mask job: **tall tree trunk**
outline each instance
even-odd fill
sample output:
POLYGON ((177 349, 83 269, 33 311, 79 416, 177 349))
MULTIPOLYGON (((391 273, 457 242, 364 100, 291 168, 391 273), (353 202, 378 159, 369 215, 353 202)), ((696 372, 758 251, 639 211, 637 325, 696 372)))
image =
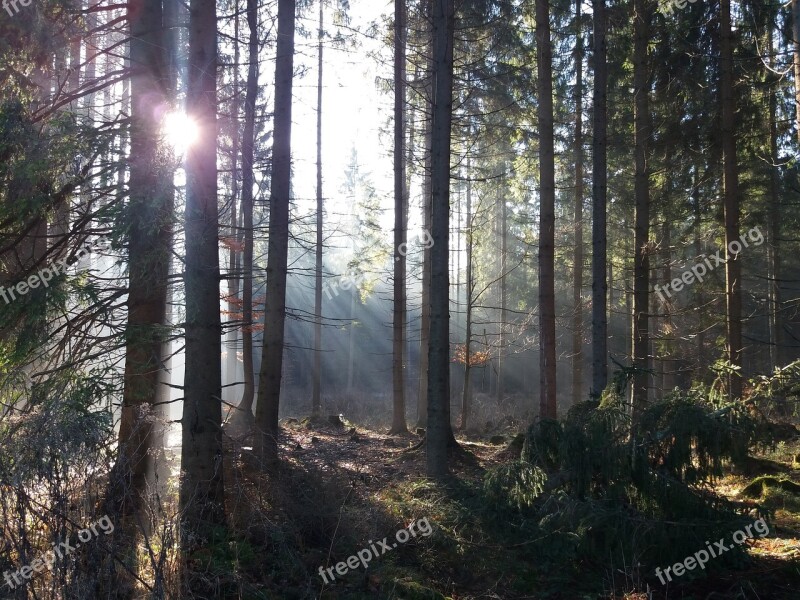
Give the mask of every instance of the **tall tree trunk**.
POLYGON ((246 14, 249 32, 248 49, 248 73, 246 85, 245 108, 245 117, 242 141, 242 204, 241 209, 244 240, 242 258, 242 317, 243 371, 244 386, 242 398, 234 415, 234 422, 241 430, 254 422, 252 411, 255 391, 253 356, 253 280, 254 258, 253 207, 255 117, 258 86, 258 27, 257 0, 247 0, 247 10, 246 14))
POLYGON ((258 444, 259 453, 271 466, 277 463, 277 438, 279 429, 278 422, 284 343, 284 332, 286 313, 286 289, 288 261, 289 213, 291 168, 291 135, 293 68, 296 0, 279 0, 275 78, 275 100, 267 273, 267 283, 262 361, 260 370, 256 421, 261 434, 258 444))
POLYGON ((319 0, 318 60, 317 111, 317 128, 316 199, 317 203, 316 222, 315 273, 314 347, 312 403, 312 414, 319 415, 321 411, 321 370, 322 316, 322 270, 323 216, 322 171, 322 93, 323 71, 323 32, 324 4, 323 0, 319 0))
POLYGON ((634 420, 647 405, 649 373, 649 308, 650 256, 649 237, 650 201, 648 157, 648 144, 650 133, 648 71, 649 67, 648 49, 650 30, 651 6, 649 0, 634 0, 634 50, 633 54, 634 82, 635 191, 635 214, 633 304, 633 337, 632 344, 633 364, 636 369, 633 380, 632 413, 634 420))
POLYGON ((539 245, 539 323, 541 332, 540 339, 540 395, 539 418, 557 418, 556 377, 555 296, 554 286, 555 198, 554 135, 552 85, 552 43, 550 37, 549 10, 549 0, 535 0, 538 91, 537 115, 539 127, 539 157, 540 202, 539 245))
MULTIPOLYGON (((153 471, 155 405, 163 376, 167 294, 174 213, 172 170, 162 159, 163 148, 159 144, 160 124, 150 107, 153 103, 166 103, 171 89, 165 58, 169 52, 163 34, 161 0, 146 0, 135 10, 128 10, 130 29, 131 92, 130 165, 128 220, 130 226, 128 263, 129 267, 124 384, 119 433, 119 455, 109 480, 107 509, 114 520, 119 519, 118 540, 127 553, 130 568, 136 569, 136 541, 140 531, 148 531, 148 483, 153 471)), ((132 593, 133 582, 124 571, 118 571, 113 586, 118 595, 124 597, 132 593)))
POLYGON ((216 9, 214 0, 190 0, 187 112, 197 124, 200 134, 189 150, 186 162, 185 264, 186 323, 184 403, 182 422, 182 477, 180 485, 180 508, 182 516, 181 549, 187 573, 185 595, 204 595, 213 593, 208 583, 213 577, 208 571, 208 561, 195 556, 195 551, 204 548, 225 524, 222 464, 221 406, 221 326, 219 300, 220 275, 219 262, 216 146, 217 134, 216 110, 217 106, 216 79, 217 74, 216 9))
MULTIPOLYGON (((232 318, 239 310, 238 304, 240 276, 240 264, 241 258, 237 243, 242 235, 238 226, 239 217, 237 207, 239 200, 239 164, 238 155, 240 151, 239 116, 240 47, 239 34, 239 0, 236 0, 236 15, 234 15, 234 34, 232 43, 234 47, 233 82, 233 93, 230 123, 231 133, 231 187, 230 236, 232 243, 229 251, 228 286, 228 311, 232 318)), ((230 385, 238 380, 238 341, 239 323, 229 328, 227 336, 227 355, 225 384, 230 385)), ((229 391, 229 397, 235 394, 236 387, 226 387, 229 391)))
POLYGON ((431 195, 432 217, 431 230, 433 245, 431 249, 430 322, 428 398, 428 428, 426 438, 427 476, 442 480, 448 473, 447 449, 453 439, 450 417, 449 332, 449 199, 451 134, 453 99, 454 0, 433 0, 433 86, 434 90, 432 120, 431 157, 431 195))
POLYGON ((583 389, 583 309, 582 292, 584 263, 583 248, 584 167, 583 128, 583 75, 584 53, 581 5, 582 0, 575 0, 576 41, 574 50, 576 79, 575 88, 575 132, 574 136, 575 190, 573 220, 575 240, 574 251, 572 338, 572 404, 579 403, 584 396, 583 389))
MULTIPOLYGON (((661 382, 660 391, 662 400, 665 391, 671 391, 674 386, 674 377, 672 359, 673 336, 675 331, 672 321, 672 313, 673 301, 665 300, 662 305, 664 316, 664 338, 661 345, 661 382)), ((662 242, 664 250, 664 281, 668 283, 672 281, 671 244, 671 230, 670 215, 665 212, 662 230, 662 242)))
MULTIPOLYGON (((734 71, 730 0, 720 0, 720 86, 722 121, 721 137, 722 137, 724 181, 724 217, 726 250, 731 242, 739 239, 739 225, 740 215, 735 123, 736 105, 734 95, 734 71)), ((742 364, 741 281, 741 262, 738 258, 734 260, 728 259, 725 264, 726 284, 728 360, 733 367, 741 369, 742 364)), ((740 370, 729 377, 729 396, 731 400, 742 397, 742 374, 740 370)))
POLYGON ((800 0, 792 0, 791 9, 792 7, 793 56, 795 92, 796 126, 798 140, 800 143, 800 0))
MULTIPOLYGON (((692 202, 694 214, 694 256, 697 258, 704 254, 704 250, 701 236, 702 218, 702 214, 700 180, 700 166, 696 164, 693 174, 692 202)), ((705 345, 705 328, 703 322, 703 315, 698 311, 697 335, 698 365, 696 380, 701 381, 704 374, 708 371, 704 347, 705 345)), ((694 301, 696 306, 705 306, 705 300, 701 286, 695 286, 694 291, 694 301)))
POLYGON ((474 291, 473 265, 473 249, 474 245, 473 228, 471 177, 471 169, 470 158, 467 156, 466 171, 466 238, 465 242, 466 258, 466 288, 465 341, 465 363, 460 426, 462 430, 466 430, 469 422, 469 411, 472 393, 471 376, 471 356, 473 295, 474 291))
POLYGON ((504 375, 505 363, 505 359, 503 355, 506 343, 505 331, 507 324, 507 301, 508 297, 507 288, 507 268, 508 262, 507 258, 508 250, 507 243, 508 239, 507 218, 507 207, 506 198, 500 190, 501 214, 501 266, 500 285, 501 307, 500 331, 498 355, 496 396, 498 403, 502 402, 504 394, 505 379, 504 375))
POLYGON ((606 278, 607 248, 606 213, 607 203, 607 72, 606 13, 605 0, 592 0, 593 10, 593 31, 594 45, 593 49, 594 77, 593 102, 593 139, 592 262, 592 396, 599 397, 607 386, 607 336, 608 332, 607 313, 607 292, 608 286, 606 278))
MULTIPOLYGON (((431 249, 427 247, 423 249, 423 261, 421 291, 420 344, 420 370, 417 411, 417 427, 427 428, 428 420, 429 348, 431 319, 430 287, 431 283, 431 249)), ((432 36, 428 45, 430 57, 425 70, 425 99, 430 99, 428 110, 423 113, 424 122, 423 147, 424 156, 423 165, 422 200, 423 224, 424 230, 430 233, 432 229, 432 178, 432 157, 433 73, 432 36)), ((426 2, 423 9, 426 17, 425 22, 429 23, 432 16, 432 2, 426 2)))
POLYGON ((349 395, 353 391, 355 380, 355 366, 356 362, 355 358, 357 347, 355 343, 355 339, 356 331, 355 327, 356 323, 355 317, 356 303, 356 298, 359 292, 356 287, 351 288, 350 301, 349 324, 349 337, 347 383, 347 391, 349 395))
MULTIPOLYGON (((777 82, 772 77, 769 102, 770 156, 771 160, 770 177, 769 225, 767 252, 768 266, 769 329, 770 335, 770 370, 773 371, 784 364, 782 358, 783 336, 779 317, 781 310, 781 299, 780 278, 781 274, 780 233, 780 183, 777 116, 777 82)), ((775 59, 772 28, 767 31, 770 66, 775 69, 775 59)), ((800 73, 800 57, 795 54, 795 77, 800 73)), ((797 10, 797 4, 795 0, 792 10, 797 10)), ((797 109, 800 116, 800 103, 797 103, 797 109)), ((800 133, 800 117, 797 122, 800 133)), ((795 23, 798 23, 797 16, 795 12, 795 23)), ((795 30, 795 37, 799 33, 795 30)))
POLYGON ((406 271, 407 207, 405 162, 406 42, 406 15, 405 0, 395 0, 394 45, 394 195, 395 207, 394 239, 393 306, 393 415, 390 433, 401 433, 407 431, 405 412, 405 341, 407 306, 406 287, 406 271))

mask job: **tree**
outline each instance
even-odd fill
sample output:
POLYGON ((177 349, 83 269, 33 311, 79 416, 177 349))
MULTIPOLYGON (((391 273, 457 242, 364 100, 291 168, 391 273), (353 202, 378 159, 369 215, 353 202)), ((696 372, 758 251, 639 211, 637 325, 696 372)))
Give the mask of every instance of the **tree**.
POLYGON ((498 192, 500 207, 500 246, 501 250, 500 265, 501 272, 500 277, 500 297, 501 301, 500 314, 500 332, 498 346, 497 379, 496 396, 498 403, 503 401, 505 381, 504 373, 505 361, 503 355, 506 344, 506 331, 508 320, 507 312, 508 306, 508 285, 507 280, 508 252, 507 200, 499 187, 498 192))
POLYGON ((581 6, 582 0, 575 0, 575 16, 576 38, 574 53, 575 67, 575 128, 574 139, 575 183, 573 219, 574 232, 573 275, 572 356, 572 404, 579 402, 583 396, 583 307, 582 294, 584 258, 583 253, 584 162, 583 133, 583 72, 584 54, 581 6))
POLYGON ((539 171, 540 193, 539 254, 539 305, 540 343, 540 396, 539 417, 555 419, 557 415, 556 381, 555 294, 554 250, 555 242, 555 184, 554 139, 552 84, 552 43, 550 37, 550 9, 549 0, 536 0, 536 33, 538 89, 537 115, 539 127, 539 171))
MULTIPOLYGON (((464 376, 461 419, 460 428, 466 432, 469 422, 469 411, 472 393, 471 374, 473 361, 472 354, 472 340, 473 310, 476 300, 474 296, 475 288, 475 280, 473 272, 474 240, 474 218, 472 210, 471 160, 467 156, 466 167, 466 238, 465 242, 466 264, 465 284, 466 288, 465 333, 464 356, 464 376)), ((469 133, 472 127, 467 127, 469 133)))
POLYGON ((271 181, 267 275, 262 361, 259 373, 259 383, 256 422, 259 432, 257 443, 258 453, 269 463, 274 465, 277 461, 278 416, 280 399, 286 312, 286 284, 288 264, 289 213, 291 168, 291 130, 295 19, 296 4, 294 0, 279 0, 275 76, 275 98, 271 181))
POLYGON ((592 396, 599 397, 607 385, 607 337, 608 333, 607 310, 607 292, 608 288, 606 276, 607 254, 607 232, 606 228, 607 190, 607 75, 606 14, 605 0, 593 0, 593 59, 594 75, 593 98, 593 143, 592 232, 592 396))
POLYGON ((216 145, 217 136, 216 103, 217 48, 216 43, 216 6, 214 0, 190 0, 187 112, 199 128, 198 138, 188 151, 186 162, 185 265, 186 323, 184 405, 182 421, 182 477, 180 485, 180 508, 182 516, 181 550, 188 575, 184 578, 187 594, 208 594, 207 561, 194 560, 194 551, 207 545, 225 524, 222 465, 221 404, 221 332, 219 283, 220 279, 219 262, 216 145))
MULTIPOLYGON (((425 32, 429 34, 425 46, 428 58, 425 62, 424 90, 423 94, 425 111, 423 109, 423 156, 422 209, 423 228, 427 231, 431 232, 432 198, 431 184, 432 152, 433 73, 432 31, 427 27, 431 22, 433 11, 433 2, 425 2, 422 6, 422 23, 425 23, 425 32)), ((420 356, 417 413, 417 427, 427 427, 428 421, 429 344, 430 340, 431 308, 430 296, 431 276, 431 249, 426 246, 423 251, 423 259, 421 291, 420 342, 420 356)))
POLYGON ((110 479, 111 489, 108 499, 122 518, 123 543, 134 557, 137 526, 146 524, 148 476, 152 472, 155 408, 164 371, 168 278, 171 252, 174 204, 172 159, 161 142, 160 121, 150 108, 152 102, 169 102, 175 85, 175 74, 166 61, 170 52, 164 32, 161 0, 146 0, 135 10, 127 9, 130 27, 131 95, 130 164, 128 219, 129 226, 128 249, 129 282, 128 286, 124 389, 119 432, 119 453, 117 463, 110 479))
POLYGON ((393 412, 391 433, 401 433, 407 431, 405 411, 405 344, 407 307, 406 286, 406 267, 407 215, 408 198, 406 184, 405 160, 406 60, 406 13, 405 0, 395 0, 394 45, 394 199, 395 220, 394 224, 393 321, 393 412))
POLYGON ((796 132, 799 143, 800 141, 800 0, 791 0, 792 20, 792 33, 793 41, 792 45, 793 53, 794 77, 795 92, 796 132))
POLYGON ((453 90, 454 0, 434 0, 432 9, 433 39, 433 98, 431 152, 431 233, 433 240, 431 251, 431 280, 430 299, 431 313, 429 351, 428 406, 428 428, 426 438, 427 475, 435 479, 443 479, 448 473, 447 449, 453 436, 450 420, 449 335, 449 204, 450 160, 453 90))
POLYGON ((317 152, 316 175, 317 179, 316 198, 316 230, 315 263, 314 345, 312 404, 312 414, 319 415, 321 408, 321 384, 322 302, 322 269, 323 247, 323 203, 322 180, 322 92, 323 70, 323 33, 324 1, 320 0, 319 5, 317 95, 317 152))
MULTIPOLYGON (((736 112, 736 104, 733 85, 734 71, 730 0, 720 0, 720 97, 722 118, 721 136, 723 159, 725 245, 728 249, 730 242, 739 240, 739 190, 735 124, 736 112)), ((729 377, 729 397, 734 400, 742 397, 742 337, 741 260, 729 259, 725 262, 727 342, 728 360, 734 370, 729 377)))
POLYGON ((651 4, 646 0, 635 0, 634 5, 634 47, 633 51, 635 176, 634 180, 635 212, 633 295, 633 362, 636 369, 634 376, 632 406, 634 416, 638 415, 647 403, 649 368, 649 303, 650 263, 649 224, 650 214, 648 152, 648 142, 650 134, 648 71, 649 67, 648 48, 650 41, 650 24, 651 4))
POLYGON ((253 254, 254 250, 253 209, 255 119, 258 84, 258 17, 256 0, 247 0, 247 9, 246 14, 249 32, 248 49, 248 72, 246 84, 244 128, 241 142, 242 156, 242 195, 241 208, 243 236, 242 269, 242 327, 244 388, 242 397, 233 418, 235 426, 245 429, 253 423, 252 407, 255 393, 253 355, 253 254))

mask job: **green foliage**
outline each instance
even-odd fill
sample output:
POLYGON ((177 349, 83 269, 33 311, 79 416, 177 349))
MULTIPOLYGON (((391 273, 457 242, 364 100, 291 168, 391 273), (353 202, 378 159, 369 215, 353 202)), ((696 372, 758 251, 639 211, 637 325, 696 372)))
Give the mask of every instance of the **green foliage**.
POLYGON ((73 473, 88 473, 114 436, 111 414, 108 410, 98 408, 98 402, 107 388, 100 373, 79 379, 73 376, 69 382, 62 377, 55 378, 44 385, 33 385, 23 400, 18 396, 15 410, 10 412, 0 423, 0 439, 5 450, 0 461, 0 479, 19 485, 33 485, 39 481, 49 481, 54 477, 63 477, 73 473))
POLYGON ((694 389, 688 393, 672 393, 662 402, 656 403, 643 412, 638 429, 642 434, 642 442, 652 467, 666 473, 681 482, 694 483, 720 476, 724 462, 740 462, 746 458, 748 449, 754 443, 757 423, 748 412, 742 402, 727 403, 718 408, 707 401, 694 389))
POLYGON ((491 502, 504 503, 510 507, 515 507, 519 509, 532 507, 536 499, 544 489, 544 484, 547 478, 545 472, 525 461, 520 460, 499 466, 489 471, 484 478, 484 491, 487 497, 491 502))
POLYGON ((798 415, 800 402, 800 361, 795 361, 783 367, 776 367, 772 375, 762 375, 751 380, 752 389, 750 397, 753 403, 767 411, 774 411, 783 416, 798 415))
MULTIPOLYGON (((563 421, 543 420, 529 427, 520 460, 494 470, 485 477, 484 490, 494 510, 515 510, 535 519, 538 535, 548 539, 547 561, 583 560, 597 555, 615 562, 635 561, 645 565, 669 564, 705 546, 705 540, 727 537, 747 520, 742 514, 748 507, 714 496, 703 485, 721 474, 724 465, 742 460, 757 439, 757 423, 743 403, 712 403, 698 390, 672 393, 663 401, 650 404, 633 424, 620 394, 626 387, 612 382, 601 401, 587 401, 574 406, 563 421)), ((742 560, 742 552, 732 552, 721 562, 742 560)))

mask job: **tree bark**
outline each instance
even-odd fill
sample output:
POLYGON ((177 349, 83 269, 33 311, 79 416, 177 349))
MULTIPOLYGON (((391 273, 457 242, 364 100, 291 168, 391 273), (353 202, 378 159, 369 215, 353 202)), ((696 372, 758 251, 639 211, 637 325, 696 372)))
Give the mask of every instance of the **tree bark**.
MULTIPOLYGON (((782 271, 780 245, 780 226, 781 220, 780 183, 777 116, 778 93, 776 88, 777 84, 773 77, 769 100, 770 158, 771 156, 769 211, 769 242, 767 246, 770 350, 770 370, 773 371, 784 364, 782 350, 784 342, 782 329, 779 317, 781 310, 781 296, 780 279, 782 271)), ((770 66, 775 69, 775 59, 773 37, 773 32, 770 27, 767 32, 770 66)), ((800 75, 800 54, 795 53, 795 76, 800 75)), ((798 25, 798 16, 796 11, 794 24, 798 25)), ((793 4, 793 10, 797 11, 797 0, 793 4)), ((798 116, 798 131, 800 134, 800 116, 798 116)), ((796 107, 800 115, 800 101, 796 107)), ((794 36, 799 36, 796 28, 794 36)))
POLYGON ((322 93, 323 71, 323 32, 324 4, 323 0, 319 0, 318 58, 317 113, 317 153, 316 174, 317 180, 316 199, 317 203, 316 212, 315 280, 314 339, 314 346, 312 404, 312 415, 319 415, 321 411, 321 370, 322 316, 322 283, 323 205, 322 182, 322 93))
POLYGON ((448 473, 447 449, 453 436, 450 419, 449 334, 449 201, 450 163, 453 85, 454 0, 433 0, 433 100, 431 151, 431 179, 432 233, 430 302, 431 310, 429 353, 428 407, 428 426, 426 438, 426 456, 427 476, 442 480, 448 473))
MULTIPOLYGON (((740 218, 738 172, 735 123, 736 105, 734 94, 734 78, 733 45, 731 26, 731 0, 720 0, 720 94, 722 118, 721 131, 723 154, 724 190, 724 218, 726 251, 731 242, 739 239, 739 224, 740 218)), ((725 262, 727 312, 726 310, 728 360, 732 366, 740 371, 729 376, 729 396, 730 400, 742 398, 742 333, 741 312, 742 308, 741 291, 741 261, 729 259, 725 262)))
POLYGON ((208 571, 208 562, 194 555, 195 551, 207 546, 225 525, 222 464, 221 406, 221 346, 219 246, 218 242, 216 82, 217 73, 216 8, 214 0, 191 0, 190 9, 187 102, 188 115, 197 123, 200 134, 188 152, 186 164, 185 264, 186 323, 184 405, 182 421, 182 477, 180 485, 180 508, 182 516, 181 547, 186 574, 184 594, 201 596, 213 593, 208 583, 213 577, 208 571))
POLYGON ((605 0, 592 0, 593 10, 593 31, 594 45, 593 49, 594 77, 593 102, 594 109, 593 120, 593 143, 592 258, 592 396, 599 397, 607 386, 607 336, 608 332, 607 313, 607 296, 608 286, 606 278, 607 248, 606 214, 607 202, 607 74, 606 13, 605 0))
MULTIPOLYGON (((174 205, 172 170, 162 159, 163 147, 159 144, 160 122, 149 108, 152 102, 168 103, 171 86, 165 58, 168 53, 162 22, 163 17, 161 0, 146 0, 134 11, 129 9, 131 77, 130 167, 128 217, 130 228, 128 252, 129 278, 128 287, 124 387, 119 433, 119 455, 111 475, 107 504, 114 520, 120 517, 118 539, 129 555, 131 567, 135 565, 136 541, 141 528, 147 531, 148 483, 152 483, 154 443, 155 405, 164 374, 168 277, 171 252, 174 205)), ((117 574, 114 587, 124 597, 133 582, 123 572, 117 574)))
POLYGON ((473 227, 471 178, 471 166, 469 156, 466 163, 466 239, 465 243, 466 259, 466 292, 465 331, 465 360, 460 429, 466 430, 469 422, 469 413, 472 391, 471 379, 472 325, 472 318, 474 285, 473 270, 473 227))
POLYGON ((405 337, 407 308, 406 281, 407 217, 406 176, 405 171, 405 154, 406 50, 406 13, 405 0, 395 0, 394 45, 394 194, 395 207, 394 240, 393 305, 393 415, 390 433, 402 433, 407 431, 405 412, 405 337))
MULTIPOLYGON (((236 245, 240 236, 237 205, 239 201, 239 167, 238 156, 241 146, 239 131, 239 68, 240 64, 239 31, 239 14, 234 16, 234 34, 232 42, 234 47, 233 82, 233 92, 230 123, 231 135, 231 195, 230 228, 229 233, 232 244, 229 252, 228 281, 228 311, 233 321, 233 314, 238 313, 238 305, 240 273, 240 253, 236 245)), ((231 384, 238 379, 238 333, 241 326, 237 323, 229 328, 226 344, 227 348, 227 354, 225 384, 231 384)), ((236 387, 229 387, 228 397, 234 396, 236 387)), ((239 0, 235 0, 237 14, 239 9, 239 0)))
POLYGON ((800 141, 800 0, 793 0, 791 5, 792 11, 793 52, 794 79, 795 87, 796 131, 799 143, 800 141))
POLYGON ((635 420, 648 403, 649 355, 649 307, 650 259, 649 240, 650 200, 648 154, 650 131, 648 70, 649 66, 648 46, 649 42, 651 6, 649 0, 634 0, 634 51, 633 55, 634 83, 634 115, 635 177, 634 181, 635 209, 634 262, 632 344, 633 364, 636 369, 633 380, 632 415, 635 420))
MULTIPOLYGON (((660 389, 661 399, 664 397, 664 393, 673 390, 675 378, 672 365, 673 338, 675 330, 672 321, 673 301, 669 300, 662 304, 663 308, 665 325, 662 329, 665 333, 665 337, 662 341, 661 348, 662 355, 660 360, 662 377, 660 389)), ((664 281, 668 283, 672 281, 671 244, 671 230, 670 215, 665 212, 662 230, 662 242, 664 250, 664 281)))
POLYGON ((507 301, 508 297, 507 288, 507 256, 508 250, 507 207, 506 198, 500 190, 501 230, 501 266, 500 285, 501 307, 500 330, 498 356, 496 396, 498 403, 502 402, 504 394, 505 379, 504 375, 505 361, 503 354, 506 342, 505 332, 507 324, 507 301))
POLYGON ((555 298, 554 268, 555 224, 555 182, 552 77, 552 43, 550 37, 549 0, 536 0, 536 33, 538 88, 537 114, 539 126, 539 146, 540 212, 539 235, 539 306, 540 344, 540 395, 539 418, 557 418, 556 377, 555 298))
POLYGON ((275 98, 271 187, 266 295, 262 361, 260 370, 256 421, 261 433, 258 443, 258 452, 270 467, 277 464, 277 437, 279 429, 278 423, 284 343, 284 332, 286 312, 286 286, 288 263, 289 214, 291 167, 291 133, 293 70, 296 0, 279 0, 275 78, 275 98))
MULTIPOLYGON (((426 428, 428 421, 428 397, 429 363, 428 356, 430 336, 431 318, 430 288, 431 284, 431 249, 427 247, 423 249, 423 261, 421 291, 420 344, 420 372, 418 392, 417 417, 417 427, 426 428)), ((423 225, 425 231, 431 232, 432 196, 431 180, 432 166, 432 132, 433 96, 433 68, 432 43, 428 43, 429 59, 425 74, 425 98, 429 100, 428 109, 424 114, 423 150, 424 154, 423 167, 422 199, 423 225)), ((432 2, 426 2, 424 8, 427 24, 432 16, 432 2)))
POLYGON ((583 309, 582 292, 584 263, 583 248, 584 167, 583 128, 583 73, 584 53, 581 6, 582 0, 575 0, 576 39, 575 50, 575 69, 576 73, 575 94, 575 130, 574 145, 575 167, 575 191, 573 221, 575 235, 573 285, 572 346, 572 405, 580 402, 583 397, 583 309))
POLYGON ((244 387, 242 397, 235 415, 235 423, 246 428, 254 422, 252 411, 255 392, 255 380, 253 360, 253 279, 254 257, 253 206, 255 119, 258 84, 258 17, 256 0, 246 0, 247 5, 246 14, 249 32, 248 49, 248 73, 246 85, 244 128, 242 138, 242 190, 241 211, 243 223, 242 284, 242 321, 243 371, 244 387))

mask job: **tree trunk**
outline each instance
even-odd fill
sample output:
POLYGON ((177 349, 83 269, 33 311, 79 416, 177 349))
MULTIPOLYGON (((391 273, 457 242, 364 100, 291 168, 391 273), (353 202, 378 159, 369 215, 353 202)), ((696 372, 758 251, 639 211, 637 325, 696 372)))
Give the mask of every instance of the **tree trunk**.
POLYGON ((286 315, 286 288, 288 260, 289 214, 291 167, 291 135, 293 70, 296 0, 279 0, 275 78, 275 98, 274 121, 267 274, 267 287, 265 305, 265 322, 262 359, 260 371, 256 420, 261 433, 258 443, 258 451, 271 467, 277 463, 277 450, 278 420, 283 360, 285 319, 286 315))
POLYGON ((356 322, 355 318, 356 300, 358 293, 357 288, 353 287, 351 290, 349 329, 348 369, 347 374, 347 391, 350 395, 353 391, 355 379, 355 358, 356 350, 355 337, 356 331, 355 326, 356 322))
POLYGON ((244 385, 243 394, 234 417, 234 423, 245 429, 254 422, 252 411, 255 391, 253 356, 253 285, 254 251, 253 210, 255 116, 258 87, 258 17, 256 0, 247 0, 247 10, 246 14, 249 32, 248 49, 248 73, 246 85, 245 108, 245 116, 242 140, 242 204, 241 209, 244 240, 242 258, 242 319, 243 373, 244 385))
MULTIPOLYGON (((158 450, 153 444, 156 412, 154 408, 164 374, 167 293, 174 213, 172 170, 161 157, 159 121, 148 107, 153 102, 167 102, 170 83, 165 58, 168 52, 163 34, 161 0, 147 0, 134 11, 127 11, 131 33, 130 60, 135 67, 131 73, 131 89, 130 166, 128 220, 130 225, 128 263, 129 267, 124 384, 119 433, 119 456, 111 475, 107 505, 114 519, 120 518, 118 540, 129 554, 131 566, 135 568, 136 541, 141 529, 148 530, 148 484, 153 472, 153 453, 158 450)), ((127 596, 134 583, 123 572, 118 571, 114 586, 118 595, 127 596)))
MULTIPOLYGON (((782 358, 783 336, 779 317, 781 310, 781 299, 780 278, 782 270, 779 240, 780 236, 780 184, 777 115, 777 82, 772 78, 769 102, 770 154, 772 162, 770 171, 769 231, 768 235, 769 241, 767 246, 770 350, 770 370, 773 371, 784 364, 782 358)), ((771 28, 767 31, 770 65, 774 70, 775 62, 773 32, 771 28)), ((800 57, 795 53, 795 76, 800 75, 800 57)), ((794 24, 799 23, 796 11, 794 24)), ((797 103, 797 110, 800 115, 800 102, 797 103)), ((797 11, 797 4, 795 0, 793 10, 797 11)), ((797 122, 800 133, 800 116, 797 122)), ((799 34, 795 28, 795 38, 799 34)))
MULTIPOLYGON (((672 342, 675 329, 672 323, 672 301, 664 301, 663 307, 665 327, 661 328, 665 331, 661 346, 661 368, 662 378, 660 390, 662 400, 665 392, 670 391, 674 388, 674 377, 672 361, 672 342)), ((670 216, 665 213, 662 231, 662 236, 664 251, 664 281, 668 283, 672 281, 671 244, 671 229, 670 216)))
POLYGON ((648 144, 650 133, 648 71, 649 67, 648 49, 650 30, 651 5, 647 0, 634 0, 634 46, 633 57, 634 79, 634 118, 635 172, 634 188, 635 200, 635 214, 633 304, 633 330, 632 351, 635 370, 633 381, 632 404, 632 415, 635 420, 648 403, 649 362, 649 304, 650 260, 649 237, 650 201, 648 157, 648 144))
POLYGON ((322 316, 322 282, 323 206, 322 181, 322 93, 323 71, 323 32, 324 4, 323 0, 319 0, 318 60, 317 111, 317 153, 316 174, 317 180, 316 199, 317 203, 316 226, 315 271, 314 347, 312 405, 312 415, 319 415, 321 411, 321 370, 322 316))
POLYGON ((796 127, 798 140, 800 143, 800 0, 792 0, 792 18, 793 56, 795 93, 796 127))
POLYGON ((473 259, 473 231, 472 210, 471 169, 470 160, 467 156, 466 169, 466 239, 465 243, 466 257, 466 296, 465 333, 465 363, 460 426, 462 430, 466 430, 469 422, 469 410, 472 392, 471 379, 471 357, 472 319, 474 284, 472 263, 473 259))
POLYGON ((395 0, 394 45, 394 206, 395 214, 394 233, 393 312, 393 415, 390 433, 402 433, 407 431, 405 412, 405 339, 407 306, 406 287, 407 207, 405 163, 405 153, 406 51, 406 15, 405 0, 395 0))
POLYGON ((500 284, 501 306, 500 333, 498 355, 496 398, 499 404, 503 401, 505 381, 504 375, 505 361, 503 354, 506 342, 505 339, 505 331, 507 324, 507 301, 508 297, 507 288, 507 257, 508 251, 507 242, 508 238, 507 221, 507 205, 505 197, 501 191, 500 195, 501 207, 501 275, 500 284))
POLYGON ((593 10, 593 36, 594 40, 593 55, 594 71, 593 110, 593 186, 592 213, 593 217, 592 232, 592 384, 591 395, 598 398, 607 386, 607 337, 608 333, 607 312, 607 292, 608 286, 606 278, 607 248, 606 216, 607 176, 607 73, 606 12, 605 0, 592 0, 593 10))
POLYGON ((431 230, 433 245, 431 249, 430 322, 428 398, 428 426, 426 438, 427 476, 442 480, 448 473, 447 449, 453 437, 450 419, 449 335, 449 215, 450 158, 453 93, 454 0, 433 0, 433 68, 434 86, 431 147, 431 195, 432 217, 431 230))
MULTIPOLYGON (((739 220, 740 216, 735 124, 736 106, 734 95, 734 71, 730 0, 720 0, 720 86, 722 117, 722 128, 721 132, 724 164, 724 215, 726 251, 732 241, 739 239, 739 220)), ((729 396, 731 400, 741 398, 742 392, 742 333, 741 312, 742 308, 741 291, 741 261, 728 259, 725 264, 726 285, 728 362, 740 371, 729 376, 729 396)))
POLYGON ((215 576, 208 572, 208 561, 194 554, 196 550, 207 548, 213 536, 218 536, 225 523, 222 465, 221 406, 221 347, 219 246, 218 241, 216 83, 217 68, 216 7, 212 0, 190 0, 187 112, 202 132, 189 150, 186 161, 185 270, 186 323, 184 405, 182 421, 182 478, 180 484, 180 508, 182 516, 181 547, 186 573, 184 595, 211 595, 209 583, 215 576))
MULTIPOLYGON (((417 417, 417 427, 427 428, 428 418, 429 344, 430 338, 431 316, 430 290, 431 282, 431 249, 427 247, 423 249, 423 261, 421 291, 420 344, 420 372, 418 392, 417 417)), ((423 226, 426 232, 432 232, 432 223, 431 219, 432 211, 432 190, 431 186, 432 166, 432 148, 433 74, 432 44, 427 44, 430 50, 428 64, 425 74, 425 99, 431 99, 428 106, 429 110, 424 115, 423 153, 424 151, 422 193, 423 226)), ((426 2, 424 10, 428 19, 424 22, 429 23, 432 15, 432 2, 426 2)))
POLYGON ((540 395, 539 418, 557 418, 556 377, 555 296, 554 286, 555 198, 554 135, 552 85, 552 43, 550 37, 549 10, 549 0, 536 0, 536 33, 538 88, 537 116, 539 125, 539 147, 540 211, 539 236, 539 306, 540 344, 540 395))
POLYGON ((576 37, 575 52, 575 69, 576 73, 575 94, 575 130, 574 145, 575 167, 575 191, 573 220, 575 236, 574 254, 572 335, 572 405, 579 402, 584 398, 583 385, 583 309, 582 294, 584 259, 583 252, 584 163, 583 132, 583 72, 584 54, 581 6, 581 0, 575 0, 576 37))
MULTIPOLYGON (((234 47, 233 82, 233 94, 230 123, 231 133, 231 191, 230 236, 232 243, 229 253, 228 296, 228 311, 234 321, 233 317, 239 310, 238 305, 240 273, 240 253, 236 244, 241 236, 238 226, 238 217, 237 204, 239 200, 239 169, 238 154, 240 150, 239 119, 239 73, 240 59, 239 36, 239 15, 235 14, 234 19, 234 38, 232 42, 234 47)), ((227 336, 227 354, 225 383, 230 385, 238 380, 238 334, 240 326, 236 324, 230 327, 227 336)), ((225 388, 229 391, 228 396, 232 401, 237 386, 225 388)), ((235 0, 237 13, 239 9, 239 0, 235 0)))

